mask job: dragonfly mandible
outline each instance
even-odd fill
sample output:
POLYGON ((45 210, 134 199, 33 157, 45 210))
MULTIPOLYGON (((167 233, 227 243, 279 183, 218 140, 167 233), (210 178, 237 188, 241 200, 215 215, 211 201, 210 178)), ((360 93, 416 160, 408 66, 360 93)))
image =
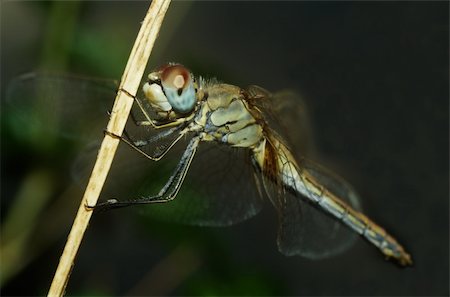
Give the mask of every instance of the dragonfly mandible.
MULTIPOLYGON (((159 192, 155 195, 146 195, 135 199, 127 200, 110 199, 95 206, 96 210, 119 208, 136 205, 168 202, 175 199, 180 190, 198 150, 205 143, 214 143, 246 152, 250 160, 254 179, 259 195, 266 194, 277 211, 280 225, 278 237, 279 250, 285 255, 308 254, 301 245, 307 244, 302 235, 302 225, 310 223, 305 218, 311 218, 303 205, 311 205, 336 223, 332 228, 325 232, 325 236, 333 236, 335 229, 345 226, 371 243, 387 258, 393 259, 403 266, 412 265, 412 258, 399 243, 381 227, 357 210, 356 194, 346 182, 302 156, 299 152, 293 152, 288 143, 274 127, 274 99, 271 93, 260 87, 252 86, 245 89, 236 86, 194 76, 184 65, 172 63, 159 68, 148 75, 148 80, 143 87, 144 96, 134 98, 141 114, 135 118, 135 125, 158 132, 151 137, 137 139, 125 132, 123 136, 113 135, 120 138, 134 149, 154 161, 159 161, 182 139, 190 139, 173 173, 159 192), (150 153, 146 148, 157 145, 150 153)), ((248 216, 256 214, 256 210, 248 216)))

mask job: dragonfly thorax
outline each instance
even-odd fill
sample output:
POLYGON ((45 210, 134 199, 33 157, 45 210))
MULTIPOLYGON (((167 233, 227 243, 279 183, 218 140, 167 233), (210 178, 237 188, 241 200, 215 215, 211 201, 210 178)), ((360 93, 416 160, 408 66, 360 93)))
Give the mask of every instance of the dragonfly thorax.
POLYGON ((216 141, 236 147, 243 147, 254 148, 263 138, 263 129, 250 112, 247 104, 245 101, 240 88, 226 84, 214 84, 210 86, 206 86, 203 91, 208 95, 203 101, 195 119, 196 124, 201 126, 203 131, 203 141, 216 141))

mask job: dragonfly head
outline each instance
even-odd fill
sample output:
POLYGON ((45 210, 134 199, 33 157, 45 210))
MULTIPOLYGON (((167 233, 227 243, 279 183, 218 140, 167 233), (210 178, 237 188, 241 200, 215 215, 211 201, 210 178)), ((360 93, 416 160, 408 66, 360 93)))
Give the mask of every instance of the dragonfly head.
POLYGON ((147 83, 143 87, 144 94, 156 112, 167 112, 174 111, 176 114, 183 115, 191 113, 194 109, 197 102, 196 93, 196 89, 193 77, 187 68, 179 64, 168 64, 149 74, 147 83))

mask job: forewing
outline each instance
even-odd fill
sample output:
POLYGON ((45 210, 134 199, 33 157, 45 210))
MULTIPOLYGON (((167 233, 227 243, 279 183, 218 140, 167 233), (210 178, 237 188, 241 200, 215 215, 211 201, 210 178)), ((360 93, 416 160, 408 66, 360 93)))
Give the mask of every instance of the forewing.
POLYGON ((280 135, 282 139, 286 141, 293 152, 301 152, 302 155, 311 157, 314 153, 314 141, 312 125, 307 103, 299 92, 287 89, 272 93, 259 86, 252 85, 247 88, 250 103, 257 107, 265 120, 273 131, 280 135))
POLYGON ((15 133, 25 142, 31 142, 31 145, 39 145, 46 141, 53 142, 60 140, 69 140, 72 145, 82 145, 88 143, 92 140, 100 137, 108 119, 108 110, 112 105, 116 93, 117 85, 116 81, 64 75, 55 75, 43 73, 29 73, 13 80, 8 86, 6 104, 8 123, 15 133))

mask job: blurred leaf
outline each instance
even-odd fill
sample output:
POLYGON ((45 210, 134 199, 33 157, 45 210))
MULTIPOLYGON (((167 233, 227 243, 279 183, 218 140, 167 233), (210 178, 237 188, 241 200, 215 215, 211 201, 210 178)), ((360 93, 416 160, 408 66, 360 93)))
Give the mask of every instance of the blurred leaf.
POLYGON ((36 227, 35 223, 39 218, 41 212, 47 203, 54 190, 54 179, 50 172, 41 170, 29 173, 23 182, 19 192, 16 196, 2 225, 1 231, 2 235, 0 251, 2 260, 2 270, 0 284, 1 286, 12 276, 25 265, 26 261, 22 254, 27 252, 27 247, 29 237, 36 227))
POLYGON ((62 2, 57 1, 52 3, 50 14, 47 24, 47 30, 45 37, 44 46, 42 52, 41 66, 47 69, 58 70, 65 70, 68 59, 69 49, 70 49, 78 17, 78 13, 81 2, 78 1, 62 2))
POLYGON ((131 45, 123 40, 116 39, 121 35, 112 34, 109 35, 101 34, 101 32, 95 32, 92 28, 80 25, 76 33, 76 41, 72 49, 72 54, 75 61, 79 61, 74 65, 74 69, 86 72, 91 69, 94 73, 101 73, 108 77, 119 77, 125 66, 128 54, 131 49, 131 45))

